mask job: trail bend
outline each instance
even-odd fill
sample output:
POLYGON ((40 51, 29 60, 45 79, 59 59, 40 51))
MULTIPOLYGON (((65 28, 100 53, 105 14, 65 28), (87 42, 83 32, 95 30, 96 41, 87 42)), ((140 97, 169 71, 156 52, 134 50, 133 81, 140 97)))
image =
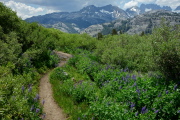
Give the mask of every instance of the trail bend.
MULTIPOLYGON (((48 120, 65 120, 67 119, 65 113, 63 113, 62 107, 61 109, 55 101, 53 97, 53 94, 52 87, 49 81, 49 76, 51 71, 50 71, 44 75, 40 80, 40 81, 39 91, 40 101, 43 106, 43 111, 45 114, 45 118, 43 119, 48 120)), ((58 67, 63 67, 61 66, 65 65, 68 60, 68 59, 72 57, 72 55, 58 51, 54 51, 58 56, 61 60, 58 64, 58 67)))

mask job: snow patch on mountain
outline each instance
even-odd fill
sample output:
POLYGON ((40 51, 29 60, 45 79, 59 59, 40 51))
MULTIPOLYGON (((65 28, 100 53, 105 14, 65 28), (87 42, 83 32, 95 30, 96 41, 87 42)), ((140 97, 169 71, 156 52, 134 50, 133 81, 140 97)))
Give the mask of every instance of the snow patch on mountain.
POLYGON ((145 11, 146 12, 148 12, 152 10, 150 7, 150 9, 146 8, 145 11))
POLYGON ((108 14, 112 14, 114 12, 111 12, 107 11, 103 9, 101 10, 100 11, 100 12, 108 14))

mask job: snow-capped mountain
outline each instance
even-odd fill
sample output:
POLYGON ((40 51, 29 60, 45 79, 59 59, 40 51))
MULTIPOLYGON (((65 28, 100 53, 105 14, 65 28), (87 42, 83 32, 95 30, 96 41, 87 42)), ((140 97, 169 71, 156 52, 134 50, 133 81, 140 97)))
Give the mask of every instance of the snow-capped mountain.
POLYGON ((179 6, 175 9, 175 13, 176 12, 180 13, 180 6, 179 6))
POLYGON ((127 20, 118 19, 114 21, 107 23, 95 25, 93 25, 89 27, 82 31, 80 32, 82 33, 86 33, 92 36, 97 36, 98 33, 102 33, 104 35, 111 34, 112 30, 115 29, 119 32, 120 31, 124 33, 133 34, 139 34, 143 32, 146 33, 151 33, 153 29, 153 28, 158 27, 161 23, 162 18, 163 18, 171 25, 179 25, 180 23, 180 13, 173 12, 164 10, 153 10, 148 12, 147 12, 143 14, 137 15, 134 17, 126 19, 127 20))
POLYGON ((171 7, 167 6, 162 6, 162 7, 156 4, 141 4, 141 6, 140 7, 136 6, 134 6, 130 8, 129 7, 126 11, 127 13, 130 17, 134 17, 134 16, 142 14, 153 10, 163 10, 172 11, 171 7))
POLYGON ((140 13, 142 14, 149 11, 154 10, 163 10, 172 11, 172 8, 168 6, 164 6, 162 7, 156 4, 141 4, 140 9, 140 13))
MULTIPOLYGON (((109 5, 101 7, 97 7, 93 5, 92 5, 85 7, 79 11, 73 12, 58 12, 44 15, 31 17, 31 18, 26 19, 26 21, 33 22, 37 22, 42 25, 48 28, 54 28, 59 29, 64 32, 73 33, 80 33, 84 30, 90 26, 100 24, 111 22, 118 19, 121 20, 125 20, 140 15, 145 14, 149 11, 154 10, 159 10, 172 11, 171 7, 165 6, 162 7, 156 4, 143 4, 139 7, 136 6, 129 8, 125 11, 116 6, 109 5)), ((176 10, 178 12, 180 8, 178 6, 176 10)), ((99 27, 98 30, 99 30, 103 27, 99 27)), ((123 25, 123 29, 125 29, 124 27, 123 25)))
POLYGON ((80 30, 81 30, 86 28, 90 26, 90 25, 99 24, 112 21, 118 18, 128 18, 128 16, 126 12, 118 7, 110 5, 105 6, 101 7, 97 7, 93 5, 92 5, 85 7, 79 11, 75 12, 58 12, 45 15, 41 16, 36 16, 26 19, 26 21, 33 22, 38 22, 46 27, 52 27, 56 26, 57 29, 62 28, 64 26, 66 26, 66 27, 62 29, 61 30, 65 32, 69 31, 70 33, 74 33, 75 31, 78 33, 80 28, 80 30), (65 28, 68 28, 67 26, 69 26, 71 29, 71 31, 65 28), (62 27, 62 22, 63 24, 63 26, 62 27), (73 24, 73 26, 70 25, 73 24), (79 29, 77 30, 78 27, 79 29), (76 27, 74 27, 75 25, 76 27), (77 28, 75 29, 73 28, 77 28))
POLYGON ((131 7, 126 10, 127 14, 131 17, 133 17, 140 14, 140 8, 138 6, 134 6, 132 7, 131 7))

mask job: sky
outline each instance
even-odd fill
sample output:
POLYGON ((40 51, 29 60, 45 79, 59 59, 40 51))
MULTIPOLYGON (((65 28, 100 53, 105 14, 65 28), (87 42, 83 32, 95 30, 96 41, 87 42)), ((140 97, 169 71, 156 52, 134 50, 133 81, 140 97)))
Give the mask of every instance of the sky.
POLYGON ((13 10, 17 12, 17 15, 23 19, 25 19, 33 16, 42 15, 54 12, 67 12, 78 11, 84 7, 88 6, 89 5, 94 5, 98 7, 99 7, 111 4, 112 5, 120 7, 120 8, 125 10, 126 9, 133 6, 138 6, 143 3, 146 4, 153 3, 157 4, 161 6, 169 6, 173 8, 171 9, 175 9, 178 6, 180 6, 180 0, 0 0, 0 2, 2 2, 13 10))

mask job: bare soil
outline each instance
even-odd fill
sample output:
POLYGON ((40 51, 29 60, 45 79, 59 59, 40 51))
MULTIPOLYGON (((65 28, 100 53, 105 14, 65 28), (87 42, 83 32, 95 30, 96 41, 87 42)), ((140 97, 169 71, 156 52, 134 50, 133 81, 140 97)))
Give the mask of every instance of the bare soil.
MULTIPOLYGON (((47 73, 41 78, 40 82, 39 91, 40 101, 43 106, 43 111, 45 114, 45 120, 66 120, 67 115, 64 113, 63 112, 63 111, 58 105, 55 101, 53 97, 53 93, 51 85, 49 81, 49 75, 51 71, 47 73)), ((61 59, 58 65, 58 67, 61 67, 66 64, 67 60, 72 57, 72 55, 65 53, 57 51, 54 51, 60 58, 61 59)))

